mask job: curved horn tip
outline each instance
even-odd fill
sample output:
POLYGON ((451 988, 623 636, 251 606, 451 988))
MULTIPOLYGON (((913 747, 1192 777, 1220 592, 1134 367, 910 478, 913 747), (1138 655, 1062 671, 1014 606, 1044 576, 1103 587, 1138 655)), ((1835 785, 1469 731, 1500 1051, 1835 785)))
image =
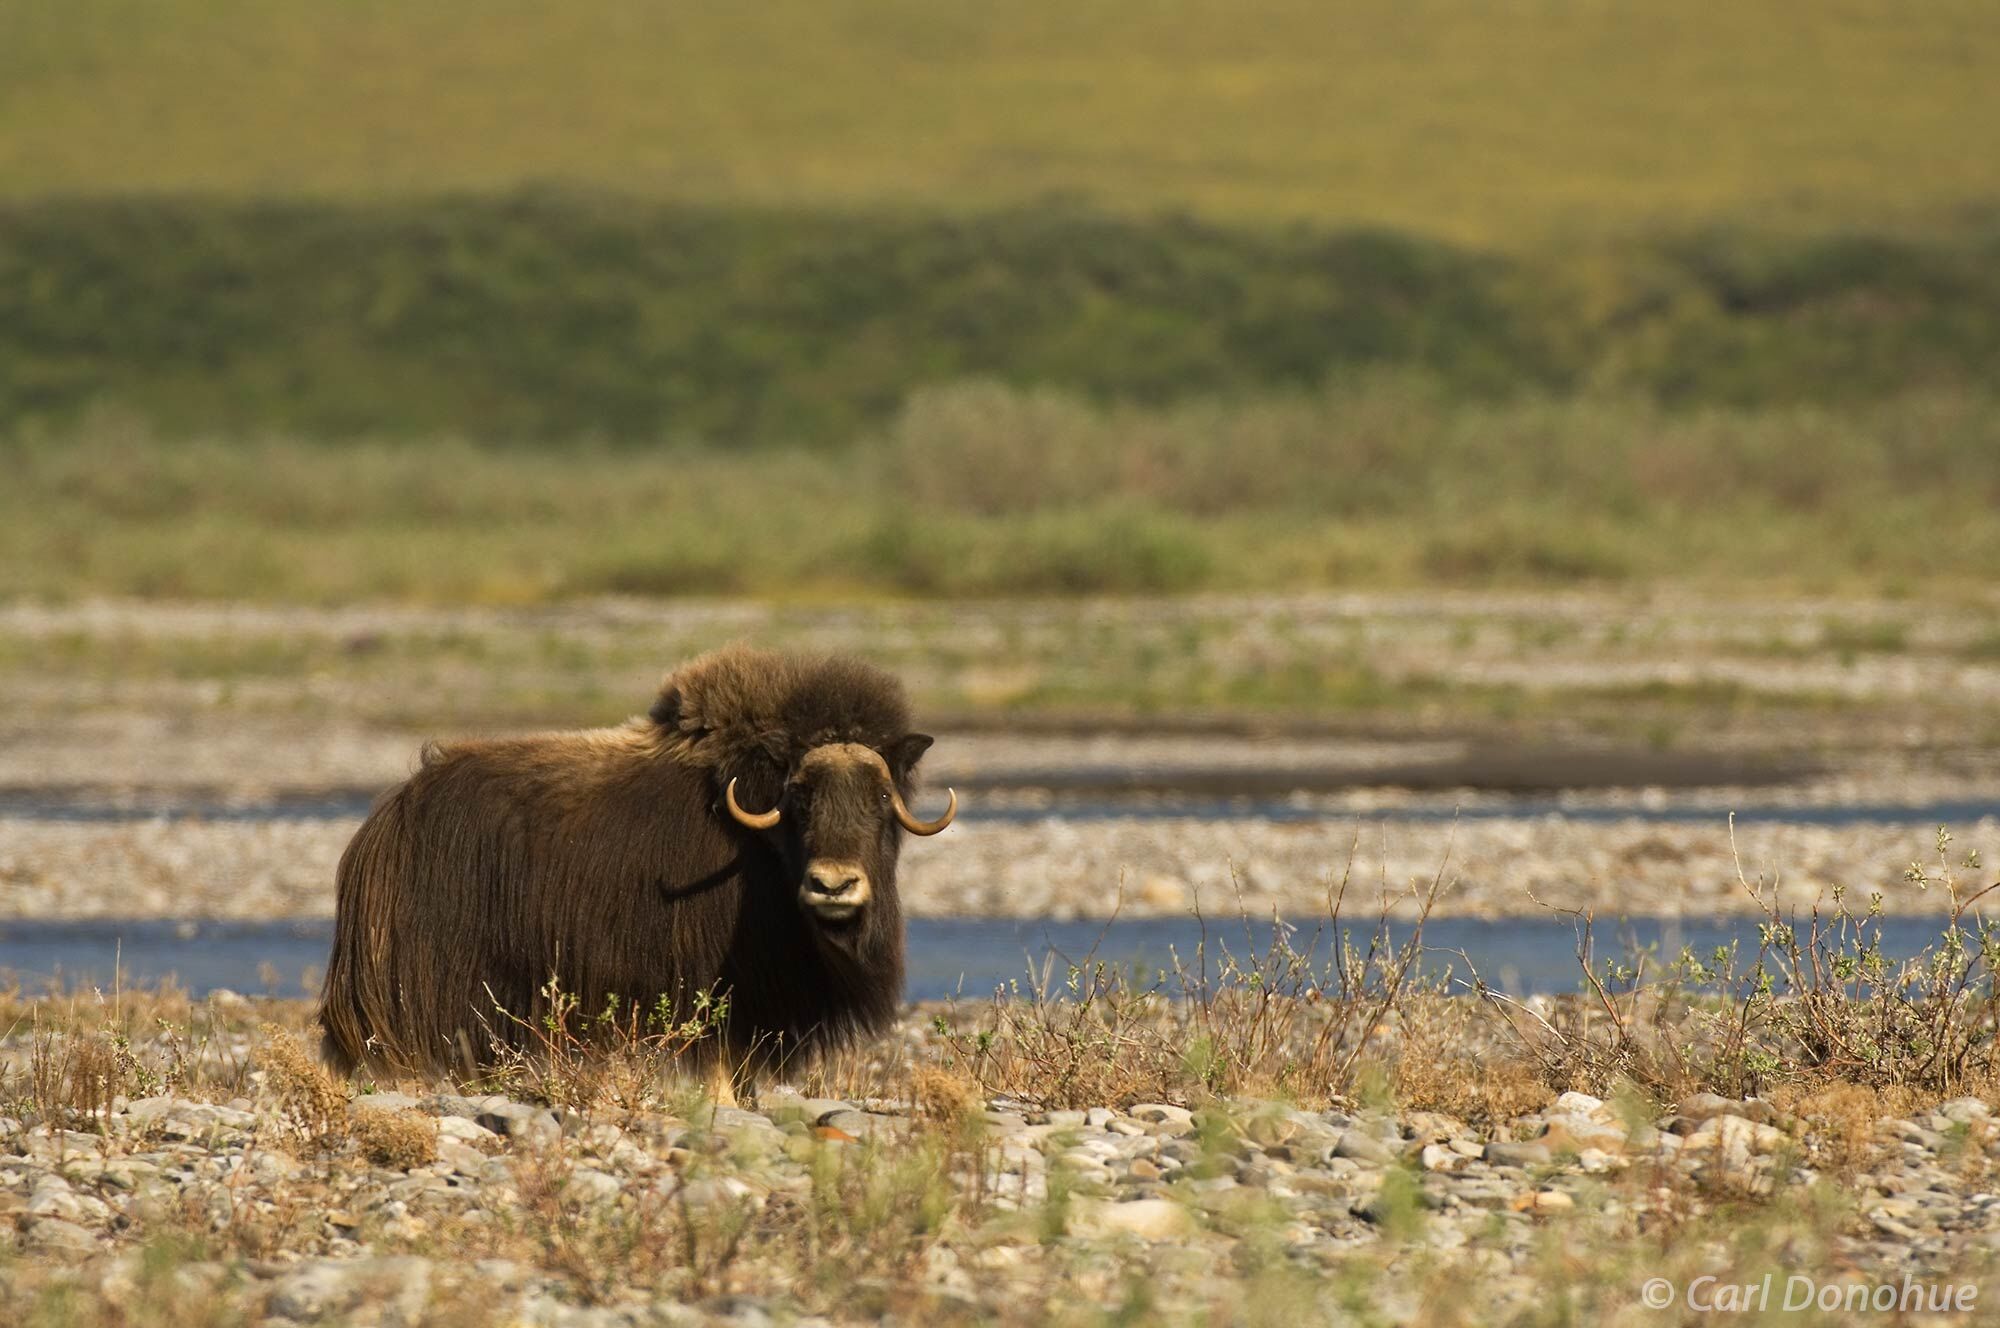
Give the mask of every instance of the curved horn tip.
POLYGON ((735 797, 737 778, 732 777, 725 789, 725 803, 731 817, 748 828, 760 830, 775 826, 781 818, 781 810, 776 806, 763 813, 752 814, 741 808, 735 797))
POLYGON ((919 836, 930 836, 941 832, 951 824, 955 818, 958 808, 955 790, 947 788, 948 806, 944 813, 934 821, 928 822, 917 821, 909 812, 898 794, 895 799, 894 806, 899 821, 907 832, 919 836))

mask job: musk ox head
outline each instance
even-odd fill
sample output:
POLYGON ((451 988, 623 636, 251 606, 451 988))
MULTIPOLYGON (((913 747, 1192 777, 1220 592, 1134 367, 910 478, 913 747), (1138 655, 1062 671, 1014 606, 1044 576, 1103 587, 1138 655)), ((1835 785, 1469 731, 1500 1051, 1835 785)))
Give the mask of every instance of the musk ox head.
POLYGON ((901 915, 895 887, 900 834, 933 835, 948 827, 958 810, 955 793, 936 820, 920 820, 910 809, 915 767, 933 739, 911 731, 901 684, 892 676, 852 659, 802 659, 737 649, 699 659, 668 676, 650 718, 678 735, 692 757, 708 768, 717 792, 717 808, 776 861, 791 896, 822 938, 837 944, 862 943, 900 933, 901 915))
POLYGON ((919 821, 908 809, 901 792, 916 761, 932 740, 926 735, 912 733, 895 742, 887 753, 857 742, 828 743, 808 749, 788 773, 776 805, 761 813, 747 812, 735 799, 736 779, 725 788, 725 804, 731 816, 748 829, 767 836, 797 887, 798 904, 822 923, 840 930, 859 923, 872 907, 893 916, 898 829, 924 836, 941 832, 956 815, 955 793, 943 815, 933 821, 919 821))

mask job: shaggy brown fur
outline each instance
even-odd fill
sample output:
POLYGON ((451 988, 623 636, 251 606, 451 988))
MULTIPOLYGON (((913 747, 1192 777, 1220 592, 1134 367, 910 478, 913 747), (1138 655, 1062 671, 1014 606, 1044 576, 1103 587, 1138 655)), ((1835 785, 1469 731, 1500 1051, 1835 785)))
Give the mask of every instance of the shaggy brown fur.
POLYGON ((429 1072, 474 1069, 521 1040, 518 1018, 540 1021, 551 977, 591 1015, 613 1003, 650 1010, 663 995, 682 1013, 705 988, 730 997, 726 1030, 692 1054, 706 1065, 724 1051, 737 1066, 808 1054, 884 1028, 901 1000, 904 936, 894 877, 901 831, 889 812, 885 775, 907 801, 914 766, 931 739, 911 732, 903 689, 894 678, 854 659, 786 657, 732 647, 669 673, 650 713, 619 728, 430 745, 410 780, 381 798, 340 859, 335 937, 320 1010, 326 1059, 345 1073, 360 1067, 429 1072), (874 886, 866 906, 853 918, 829 922, 799 902, 807 862, 831 858, 858 863, 874 886), (765 832, 744 828, 722 808, 730 779, 745 810, 783 809, 781 824, 765 832))

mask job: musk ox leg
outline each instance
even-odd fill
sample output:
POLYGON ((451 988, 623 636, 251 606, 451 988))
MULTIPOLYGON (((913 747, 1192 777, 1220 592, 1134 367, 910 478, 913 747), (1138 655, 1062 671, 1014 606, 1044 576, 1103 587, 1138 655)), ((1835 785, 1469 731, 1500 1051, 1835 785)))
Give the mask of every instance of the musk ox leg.
POLYGON ((320 1052, 329 1069, 341 1077, 352 1077, 370 1058, 371 1036, 385 1027, 383 1017, 392 1007, 381 957, 368 942, 369 933, 382 931, 391 920, 397 884, 409 874, 400 810, 405 791, 401 790, 375 807, 344 850, 336 870, 336 924, 317 1017, 324 1034, 320 1052))
POLYGON ((319 1046, 319 1059, 328 1071, 337 1078, 347 1078, 352 1076, 358 1067, 355 1061, 346 1051, 330 1030, 322 1035, 319 1046))

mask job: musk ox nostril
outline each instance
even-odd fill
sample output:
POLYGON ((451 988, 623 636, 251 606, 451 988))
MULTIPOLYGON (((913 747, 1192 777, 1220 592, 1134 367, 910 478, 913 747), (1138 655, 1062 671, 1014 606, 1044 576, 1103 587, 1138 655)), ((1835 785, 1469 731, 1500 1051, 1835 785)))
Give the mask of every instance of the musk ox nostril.
POLYGON ((832 898, 839 898, 851 892, 860 882, 862 878, 858 873, 848 872, 823 873, 815 871, 809 873, 811 890, 817 894, 832 898))

